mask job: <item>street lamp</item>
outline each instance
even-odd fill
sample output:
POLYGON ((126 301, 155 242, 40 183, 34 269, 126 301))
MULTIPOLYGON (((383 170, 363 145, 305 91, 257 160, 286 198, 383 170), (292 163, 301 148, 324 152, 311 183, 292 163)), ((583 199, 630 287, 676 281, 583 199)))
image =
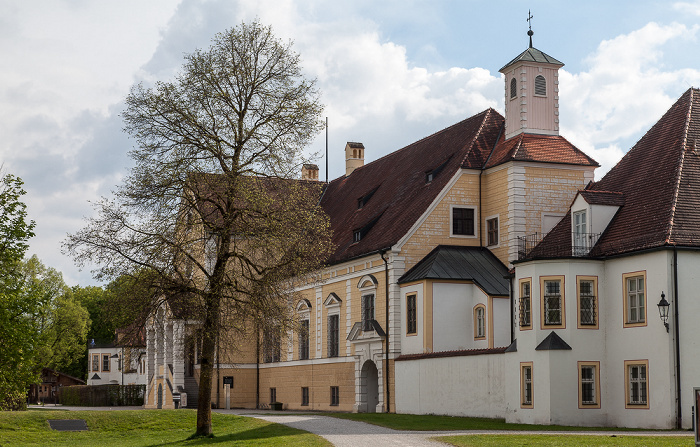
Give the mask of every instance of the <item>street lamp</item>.
POLYGON ((668 316, 670 304, 665 298, 665 295, 662 290, 661 299, 657 305, 659 310, 660 317, 668 333, 669 331, 668 316))

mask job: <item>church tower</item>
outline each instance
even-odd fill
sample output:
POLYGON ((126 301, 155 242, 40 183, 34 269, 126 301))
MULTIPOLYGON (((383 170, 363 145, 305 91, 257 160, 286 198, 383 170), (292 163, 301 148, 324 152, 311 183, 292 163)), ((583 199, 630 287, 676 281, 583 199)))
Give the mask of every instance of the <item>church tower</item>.
POLYGON ((532 38, 533 32, 530 28, 528 32, 531 40, 528 48, 498 71, 505 75, 505 107, 506 129, 505 138, 508 139, 521 133, 529 133, 547 135, 559 135, 559 106, 558 71, 564 64, 532 46, 532 38))

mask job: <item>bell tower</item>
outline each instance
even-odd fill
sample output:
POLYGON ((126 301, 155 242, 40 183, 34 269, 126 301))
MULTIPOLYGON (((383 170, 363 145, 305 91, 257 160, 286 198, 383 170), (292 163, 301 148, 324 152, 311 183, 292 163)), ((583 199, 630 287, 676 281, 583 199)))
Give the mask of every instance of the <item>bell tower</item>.
MULTIPOLYGON (((529 40, 529 47, 523 52, 498 71, 505 75, 505 106, 506 128, 505 138, 508 139, 521 133, 530 133, 548 135, 559 135, 559 88, 558 71, 564 64, 532 46, 532 40, 533 33, 531 26, 528 32, 529 40)), ((533 18, 529 14, 528 23, 533 18)))

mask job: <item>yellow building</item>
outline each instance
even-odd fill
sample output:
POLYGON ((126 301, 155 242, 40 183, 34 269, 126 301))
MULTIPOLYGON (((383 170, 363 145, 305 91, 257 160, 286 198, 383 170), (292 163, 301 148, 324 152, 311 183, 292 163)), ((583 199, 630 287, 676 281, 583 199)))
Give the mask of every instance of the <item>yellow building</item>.
MULTIPOLYGON (((558 70, 563 64, 531 46, 501 69, 505 77, 506 118, 491 108, 365 165, 368 148, 354 141, 346 144, 346 174, 326 184, 321 204, 331 220, 335 249, 318 283, 299 288, 303 298, 294 307, 308 334, 268 334, 239 341, 236 349, 220 345, 212 396, 214 405, 253 408, 279 403, 286 409, 376 412, 395 411, 430 377, 410 368, 427 359, 458 355, 499 354, 512 342, 512 297, 508 270, 526 243, 525 235, 548 232, 567 211, 576 193, 592 180, 597 163, 558 134, 558 70)), ((194 325, 175 309, 165 306, 152 317, 147 330, 149 380, 146 408, 171 408, 178 393, 190 407, 195 400, 198 369, 194 325)), ((302 179, 319 179, 315 165, 305 165, 302 179)))

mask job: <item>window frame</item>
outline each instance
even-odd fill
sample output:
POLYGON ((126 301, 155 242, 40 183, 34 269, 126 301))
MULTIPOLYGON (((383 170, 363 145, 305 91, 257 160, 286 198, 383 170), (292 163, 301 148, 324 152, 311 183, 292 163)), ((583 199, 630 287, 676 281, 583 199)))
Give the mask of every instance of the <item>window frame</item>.
POLYGON ((577 327, 580 329, 599 329, 600 320, 598 287, 598 277, 596 276, 576 275, 577 299, 577 327), (582 312, 582 304, 581 283, 584 281, 592 282, 593 301, 594 323, 592 324, 582 322, 581 314, 582 312))
POLYGON ((309 406, 309 387, 301 387, 301 406, 309 406))
POLYGON ((309 315, 305 315, 300 321, 299 340, 298 350, 299 350, 298 356, 299 360, 308 360, 310 357, 310 320, 309 315))
POLYGON ((276 389, 276 387, 271 387, 269 388, 270 396, 270 404, 277 402, 276 389))
POLYGON ((373 331, 374 329, 370 322, 375 319, 376 311, 375 305, 376 295, 374 292, 370 293, 364 293, 361 295, 362 329, 364 331, 373 331), (367 306, 366 302, 370 302, 371 299, 371 306, 367 306), (371 315, 369 316, 366 314, 371 311, 371 315))
POLYGON ((500 240, 499 215, 490 216, 485 219, 486 226, 487 240, 487 247, 498 247, 500 244, 500 240), (492 222, 495 222, 495 227, 493 230, 490 226, 492 222), (491 240, 493 235, 493 241, 491 240))
POLYGON ((578 375, 578 409, 597 409, 601 408, 601 403, 600 398, 601 394, 600 385, 600 361, 577 361, 578 375), (583 389, 584 385, 583 370, 585 368, 594 368, 593 375, 589 382, 593 384, 593 392, 594 402, 591 403, 583 401, 583 389))
POLYGON ((649 409, 650 396, 649 394, 650 390, 649 381, 650 383, 649 366, 649 362, 647 358, 642 360, 628 360, 624 361, 625 387, 625 409, 649 409), (631 390, 632 385, 631 370, 636 367, 644 367, 645 376, 644 385, 644 391, 646 398, 645 403, 635 403, 631 402, 632 393, 631 390))
POLYGON ((330 406, 339 406, 339 386, 331 386, 330 389, 330 406))
POLYGON ((331 358, 340 357, 340 339, 339 335, 340 325, 340 313, 328 313, 327 318, 327 357, 331 358), (336 319, 335 328, 331 323, 332 319, 336 319))
MULTIPOLYGON (((647 326, 647 287, 646 270, 633 272, 626 273, 622 275, 623 281, 623 327, 627 328, 632 327, 643 327, 647 326), (640 277, 644 283, 644 290, 642 291, 643 297, 643 320, 631 321, 630 316, 630 301, 628 284, 631 279, 639 280, 640 277)), ((639 305, 637 305, 637 310, 639 314, 639 305)))
POLYGON ((486 311, 486 306, 482 303, 475 305, 473 311, 474 338, 474 340, 482 340, 486 339, 487 334, 486 311), (482 332, 480 334, 479 329, 481 328, 482 332), (479 318, 479 313, 481 315, 479 318))
POLYGON ((101 358, 102 362, 102 372, 110 372, 111 367, 110 363, 110 354, 102 354, 101 358))
POLYGON ((519 320, 519 326, 520 330, 532 330, 533 326, 532 319, 532 278, 530 277, 519 279, 519 305, 518 310, 519 320), (526 306, 522 303, 526 302, 528 307, 528 325, 523 325, 523 317, 524 312, 523 307, 526 306), (529 290, 529 295, 527 295, 527 300, 523 301, 525 297, 523 293, 523 286, 527 283, 529 290))
POLYGON ((93 373, 94 372, 100 372, 100 355, 99 353, 96 353, 92 354, 92 364, 91 364, 93 373))
POLYGON ((417 293, 413 292, 406 294, 406 336, 417 336, 417 293))
POLYGON ((547 79, 541 74, 537 74, 539 75, 536 75, 533 82, 534 82, 533 87, 533 95, 537 97, 547 97, 547 79), (537 93, 537 87, 538 79, 539 79, 541 78, 544 83, 543 88, 544 86, 544 93, 537 93))
POLYGON ((517 98, 517 80, 515 76, 514 75, 511 79, 510 84, 510 98, 508 99, 512 100, 517 98))
POLYGON ((450 205, 450 212, 449 233, 450 237, 463 238, 478 238, 478 212, 477 207, 473 206, 454 205, 450 205), (454 233, 455 217, 455 209, 463 210, 472 210, 472 216, 471 218, 472 222, 472 234, 454 233))
POLYGON ((540 315, 541 329, 566 329, 565 294, 565 275, 552 275, 550 276, 540 276, 540 315), (560 323, 546 323, 545 305, 546 295, 546 283, 551 281, 559 281, 560 283, 559 289, 560 301, 560 316, 561 320, 560 323))
POLYGON ((533 362, 520 362, 520 408, 526 409, 530 409, 534 408, 534 373, 533 362), (529 384, 529 394, 530 392, 529 400, 530 401, 526 400, 526 394, 527 384, 529 384), (528 381, 525 372, 527 370, 529 370, 530 376, 528 381))

